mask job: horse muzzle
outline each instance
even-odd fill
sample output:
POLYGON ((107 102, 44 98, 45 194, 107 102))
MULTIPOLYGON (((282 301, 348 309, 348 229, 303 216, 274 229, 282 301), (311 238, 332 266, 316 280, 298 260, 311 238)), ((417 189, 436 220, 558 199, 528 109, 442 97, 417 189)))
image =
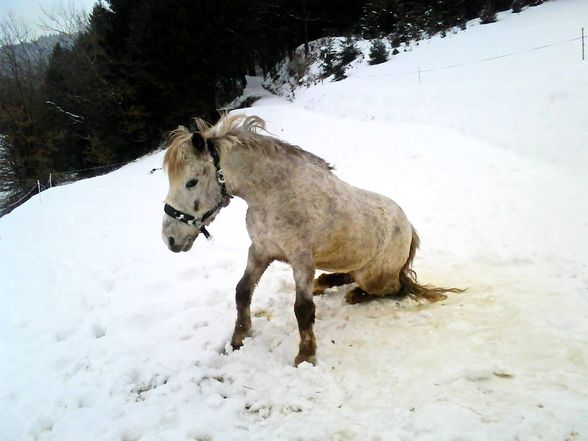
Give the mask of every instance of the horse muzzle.
POLYGON ((174 253, 185 252, 190 250, 197 236, 190 236, 186 238, 183 242, 177 243, 175 239, 171 236, 167 238, 167 244, 169 249, 174 253))

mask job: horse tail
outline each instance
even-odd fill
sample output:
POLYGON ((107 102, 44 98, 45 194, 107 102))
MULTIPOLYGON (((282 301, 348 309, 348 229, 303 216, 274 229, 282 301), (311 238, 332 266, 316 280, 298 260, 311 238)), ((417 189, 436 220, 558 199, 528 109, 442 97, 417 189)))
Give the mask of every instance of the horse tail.
POLYGON ((444 293, 457 293, 465 291, 463 289, 455 288, 445 288, 419 284, 417 281, 417 274, 412 268, 412 263, 420 243, 420 239, 416 231, 412 226, 412 237, 408 259, 400 271, 399 278, 401 284, 400 295, 409 297, 416 300, 425 299, 431 302, 436 302, 448 298, 444 293))

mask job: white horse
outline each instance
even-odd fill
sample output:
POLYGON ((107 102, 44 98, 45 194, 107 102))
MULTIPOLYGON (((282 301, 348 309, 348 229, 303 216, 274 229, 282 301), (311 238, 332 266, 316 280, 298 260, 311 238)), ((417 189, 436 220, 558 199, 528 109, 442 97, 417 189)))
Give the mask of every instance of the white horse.
POLYGON ((411 266, 420 239, 401 208, 388 197, 354 187, 338 178, 326 162, 313 154, 272 137, 256 133, 266 125, 260 117, 238 115, 223 118, 213 127, 201 120, 196 120, 199 131, 192 132, 181 126, 171 133, 163 163, 171 183, 166 201, 162 232, 165 243, 174 252, 189 250, 200 231, 207 235, 206 227, 234 195, 243 199, 248 203, 246 225, 251 241, 246 269, 236 288, 237 319, 232 340, 233 349, 241 347, 251 328, 250 305, 253 290, 267 267, 276 259, 292 265, 296 289, 295 313, 298 323, 301 341, 295 363, 316 362, 316 342, 312 327, 316 316, 312 293, 319 294, 329 287, 352 283, 358 284, 347 296, 347 302, 352 303, 389 295, 422 298, 432 301, 444 299, 444 292, 462 291, 418 284, 411 266), (315 268, 331 272, 313 281, 315 268))

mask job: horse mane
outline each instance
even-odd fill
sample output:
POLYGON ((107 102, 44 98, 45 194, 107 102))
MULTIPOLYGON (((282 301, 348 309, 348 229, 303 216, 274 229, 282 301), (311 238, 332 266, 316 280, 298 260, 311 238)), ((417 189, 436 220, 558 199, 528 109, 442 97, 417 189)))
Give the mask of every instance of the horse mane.
POLYGON ((213 139, 222 137, 237 131, 242 131, 255 133, 259 130, 265 130, 265 122, 261 117, 253 115, 249 116, 243 114, 231 115, 223 114, 219 120, 215 125, 211 125, 202 119, 198 118, 194 118, 194 122, 205 139, 213 139))
MULTIPOLYGON (((329 171, 334 168, 321 158, 296 146, 287 143, 272 136, 262 135, 257 132, 265 129, 265 121, 259 116, 247 116, 242 114, 230 115, 224 114, 216 124, 212 125, 200 118, 194 118, 193 121, 202 137, 207 141, 213 141, 231 148, 239 147, 257 151, 268 156, 273 156, 281 152, 304 159, 329 171)), ((163 167, 173 181, 179 176, 191 150, 191 138, 194 133, 184 126, 180 126, 170 133, 165 145, 166 151, 164 158, 163 167)))
POLYGON ((185 126, 179 126, 178 128, 170 132, 164 146, 166 149, 163 162, 163 167, 173 183, 178 180, 185 163, 189 156, 188 155, 189 150, 188 143, 191 140, 192 134, 185 126))

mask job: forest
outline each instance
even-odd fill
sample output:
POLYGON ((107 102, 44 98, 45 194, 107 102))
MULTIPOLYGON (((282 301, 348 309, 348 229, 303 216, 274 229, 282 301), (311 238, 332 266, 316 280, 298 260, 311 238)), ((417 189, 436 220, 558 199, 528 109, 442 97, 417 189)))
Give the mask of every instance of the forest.
POLYGON ((0 215, 5 214, 26 200, 37 189, 107 172, 121 164, 141 156, 159 147, 168 131, 196 116, 212 121, 218 117, 218 111, 242 92, 247 74, 270 75, 275 65, 301 45, 322 37, 339 36, 388 39, 394 47, 454 29, 466 29, 467 21, 479 17, 482 23, 493 22, 497 11, 512 9, 519 13, 523 7, 539 4, 542 0, 277 0, 220 0, 214 1, 106 0, 97 3, 88 16, 75 15, 55 17, 56 43, 50 45, 28 40, 26 29, 12 20, 0 24, 0 203, 0 215))

